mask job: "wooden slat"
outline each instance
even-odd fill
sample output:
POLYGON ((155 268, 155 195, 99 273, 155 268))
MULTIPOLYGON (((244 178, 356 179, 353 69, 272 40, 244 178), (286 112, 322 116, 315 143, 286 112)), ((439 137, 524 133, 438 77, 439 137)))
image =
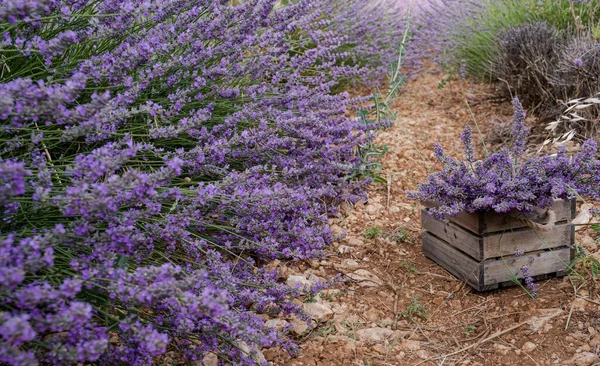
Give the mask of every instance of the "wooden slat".
POLYGON ((465 281, 471 286, 477 289, 483 284, 480 278, 480 264, 469 256, 465 254, 428 232, 424 230, 423 235, 423 250, 425 255, 459 279, 465 281))
POLYGON ((437 237, 467 254, 477 261, 483 260, 483 237, 478 236, 450 221, 446 220, 438 220, 431 216, 426 209, 423 209, 421 217, 422 219, 422 229, 428 231, 437 237))
POLYGON ((556 249, 525 254, 520 257, 511 257, 486 260, 483 264, 483 286, 489 286, 511 281, 511 273, 519 279, 523 277, 521 269, 522 265, 527 265, 531 274, 535 276, 559 272, 564 271, 567 267, 571 260, 571 248, 565 247, 556 249))
MULTIPOLYGON (((488 233, 500 232, 508 230, 526 227, 526 224, 516 221, 508 221, 507 216, 520 216, 520 214, 516 209, 507 213, 497 213, 492 211, 480 212, 471 214, 463 212, 456 216, 448 218, 450 220, 472 232, 480 235, 488 233)), ((571 221, 575 216, 575 200, 556 200, 554 204, 550 207, 556 214, 556 218, 557 222, 571 221)), ((524 215, 527 219, 543 224, 547 223, 546 213, 548 209, 537 209, 532 212, 524 215)), ((440 206, 433 202, 425 201, 421 203, 427 208, 440 206)))
POLYGON ((574 225, 569 223, 556 225, 551 231, 546 232, 536 231, 528 227, 499 233, 484 235, 482 239, 482 254, 480 259, 486 259, 504 256, 510 256, 515 254, 517 249, 525 253, 544 249, 548 249, 574 245, 574 225))

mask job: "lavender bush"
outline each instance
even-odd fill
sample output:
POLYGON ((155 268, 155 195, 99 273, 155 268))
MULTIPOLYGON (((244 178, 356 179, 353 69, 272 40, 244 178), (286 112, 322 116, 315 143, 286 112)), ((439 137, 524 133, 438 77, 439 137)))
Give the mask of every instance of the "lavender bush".
POLYGON ((493 211, 504 213, 513 210, 517 210, 523 213, 529 212, 538 207, 548 208, 556 198, 568 199, 579 195, 596 200, 600 200, 600 164, 597 143, 590 139, 583 144, 580 152, 570 158, 563 149, 555 155, 524 158, 525 143, 528 132, 524 125, 525 113, 517 97, 513 102, 515 109, 515 118, 512 131, 513 141, 511 148, 503 148, 481 160, 476 160, 470 126, 466 127, 461 137, 464 144, 465 160, 457 160, 445 154, 441 146, 436 143, 435 154, 438 161, 444 164, 443 170, 429 175, 427 182, 419 185, 417 191, 407 193, 413 199, 438 202, 440 206, 430 210, 435 217, 442 218, 456 215, 461 212, 493 211))
POLYGON ((250 0, 232 5, 229 1, 181 0, 8 0, 0 3, 0 119, 0 211, 0 363, 15 365, 95 363, 103 365, 146 365, 169 350, 188 362, 214 351, 221 360, 237 364, 257 364, 256 351, 261 347, 279 345, 292 352, 295 346, 277 331, 266 327, 260 314, 304 316, 291 299, 301 293, 277 282, 277 276, 259 265, 273 258, 299 259, 317 256, 333 240, 326 223, 338 202, 360 198, 365 182, 347 180, 363 167, 355 148, 368 142, 375 123, 362 126, 346 115, 361 100, 330 92, 340 82, 372 80, 386 64, 402 33, 397 11, 366 7, 367 0, 339 1, 299 1, 284 5, 274 0, 250 0))

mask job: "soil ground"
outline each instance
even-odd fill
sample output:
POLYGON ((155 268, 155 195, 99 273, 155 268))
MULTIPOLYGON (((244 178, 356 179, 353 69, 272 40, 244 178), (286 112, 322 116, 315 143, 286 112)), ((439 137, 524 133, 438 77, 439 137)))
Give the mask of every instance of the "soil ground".
MULTIPOLYGON (((571 276, 538 282, 538 299, 533 299, 519 286, 482 293, 476 292, 423 255, 421 243, 420 204, 408 199, 404 192, 415 188, 417 183, 425 180, 428 171, 440 168, 432 161, 433 145, 437 140, 453 157, 462 154, 459 136, 465 124, 473 122, 465 101, 469 102, 484 134, 493 141, 497 121, 511 121, 512 105, 497 102, 486 86, 451 80, 440 90, 438 84, 444 75, 430 70, 409 84, 393 105, 400 118, 394 126, 379 133, 376 143, 388 145, 389 151, 383 158, 383 176, 390 184, 374 184, 369 188, 369 201, 342 208, 342 212, 332 220, 332 231, 346 234, 345 238, 334 244, 325 258, 317 262, 276 264, 283 279, 291 281, 295 278, 330 280, 341 274, 345 280, 303 303, 317 319, 310 329, 296 322, 295 329, 302 348, 301 354, 293 358, 275 349, 264 350, 265 357, 275 365, 307 366, 322 365, 590 365, 600 363, 600 304, 595 281, 587 274, 589 267, 578 267, 587 281, 571 276)), ((576 233, 577 242, 585 241, 588 249, 594 252, 597 235, 584 228, 576 233)))

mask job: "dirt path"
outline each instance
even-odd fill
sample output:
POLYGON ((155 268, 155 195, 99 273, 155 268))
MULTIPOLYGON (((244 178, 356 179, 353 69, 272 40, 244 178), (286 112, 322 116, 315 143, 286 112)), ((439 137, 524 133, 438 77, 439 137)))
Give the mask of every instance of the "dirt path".
MULTIPOLYGON (((418 203, 408 200, 404 193, 426 177, 428 169, 436 168, 431 161, 434 141, 439 141, 450 154, 460 154, 460 131, 472 120, 464 101, 468 99, 483 130, 490 119, 508 120, 512 114, 511 104, 493 104, 484 87, 453 81, 438 89, 442 74, 426 73, 406 87, 407 92, 399 97, 394 107, 401 118, 395 126, 379 134, 377 142, 389 146, 389 152, 383 160, 384 175, 392 184, 373 184, 370 189, 368 202, 347 208, 332 222, 334 232, 347 232, 346 238, 335 244, 327 258, 318 262, 303 263, 288 267, 280 264, 279 271, 288 283, 310 283, 318 279, 331 279, 341 272, 347 281, 306 300, 303 306, 320 321, 315 327, 307 329, 299 322, 293 323, 293 330, 301 340, 303 354, 292 359, 275 350, 265 350, 265 357, 277 365, 589 365, 598 362, 597 352, 600 341, 600 305, 575 296, 573 279, 556 279, 540 282, 539 297, 534 300, 518 287, 478 294, 423 256, 421 245, 420 207, 418 203)), ((577 293, 586 299, 595 296, 595 288, 587 285, 577 293)))

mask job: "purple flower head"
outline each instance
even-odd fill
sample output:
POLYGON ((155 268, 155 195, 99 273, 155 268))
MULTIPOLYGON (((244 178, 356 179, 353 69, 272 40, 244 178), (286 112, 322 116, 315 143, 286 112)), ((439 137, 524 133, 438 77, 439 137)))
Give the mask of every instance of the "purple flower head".
POLYGON ((526 114, 517 96, 512 101, 514 108, 514 118, 513 127, 511 132, 513 139, 513 145, 511 151, 512 155, 516 158, 522 156, 525 151, 526 141, 529 131, 524 125, 526 114))
POLYGON ((573 60, 573 64, 574 66, 579 68, 583 67, 584 63, 581 58, 577 58, 573 60))
POLYGON ((463 143, 464 147, 465 155, 467 161, 472 162, 475 160, 474 152, 474 148, 472 138, 472 129, 468 124, 461 135, 461 139, 463 143))

